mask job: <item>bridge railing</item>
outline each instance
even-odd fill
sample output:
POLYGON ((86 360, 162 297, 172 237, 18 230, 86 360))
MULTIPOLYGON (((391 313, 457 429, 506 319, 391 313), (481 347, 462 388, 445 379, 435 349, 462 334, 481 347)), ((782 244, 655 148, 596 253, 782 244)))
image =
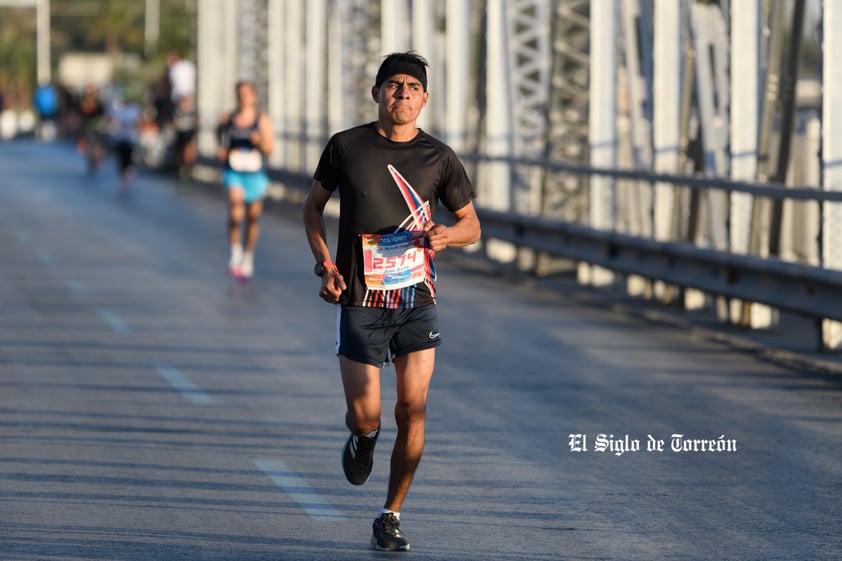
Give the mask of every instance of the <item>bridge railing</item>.
POLYGON ((538 217, 528 217, 480 209, 480 216, 484 238, 501 240, 523 248, 598 266, 627 275, 635 275, 685 288, 693 288, 709 294, 759 303, 820 319, 842 320, 842 272, 777 259, 738 254, 698 247, 682 242, 666 242, 594 229, 586 226, 538 217))
MULTIPOLYGON (((764 256, 700 246, 692 241, 657 240, 652 236, 631 235, 617 230, 597 229, 584 224, 537 216, 528 216, 480 208, 484 239, 503 240, 518 248, 598 266, 627 276, 637 276, 649 281, 658 281, 683 289, 693 289, 733 301, 761 304, 834 324, 842 320, 842 271, 771 255, 764 256)), ((714 192, 740 194, 770 203, 765 209, 795 202, 812 204, 814 212, 806 215, 809 222, 822 222, 822 209, 842 202, 842 192, 778 184, 741 182, 720 178, 674 175, 622 169, 602 169, 575 164, 506 158, 496 160, 515 165, 538 166, 560 172, 580 175, 609 177, 617 181, 618 189, 642 182, 652 188, 659 184, 688 189, 704 195, 714 192)), ((838 348, 838 337, 829 335, 829 331, 838 331, 838 325, 832 325, 834 329, 817 331, 819 346, 825 349, 838 348)), ((465 160, 491 161, 496 159, 466 155, 465 160)), ((724 321, 729 320, 727 311, 719 317, 724 321)), ((818 224, 812 224, 811 228, 818 232, 818 224)))

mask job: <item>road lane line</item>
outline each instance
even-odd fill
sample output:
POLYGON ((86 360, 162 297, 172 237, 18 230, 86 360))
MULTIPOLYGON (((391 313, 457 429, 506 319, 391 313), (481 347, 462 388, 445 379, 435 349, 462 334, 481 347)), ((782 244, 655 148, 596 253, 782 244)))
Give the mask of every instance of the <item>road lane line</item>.
POLYGON ((76 295, 83 295, 87 294, 87 290, 86 286, 82 283, 78 281, 74 280, 69 280, 66 284, 69 289, 76 295))
POLYGON ((41 265, 45 267, 49 267, 54 266, 55 262, 52 256, 47 252, 41 251, 43 252, 39 252, 37 258, 41 265))
POLYGON ((24 244, 28 243, 31 239, 29 232, 10 227, 9 228, 12 234, 17 240, 19 243, 24 244))
POLYGON ((252 462, 262 471, 286 494, 302 507, 305 512, 315 521, 334 521, 346 518, 326 500, 302 478, 287 466, 283 461, 275 459, 256 459, 252 462))
POLYGON ((127 324, 112 310, 105 308, 100 308, 98 312, 103 321, 110 326, 115 333, 122 334, 126 334, 131 333, 131 330, 127 324))
POLYGON ((202 390, 186 376, 177 369, 173 367, 165 365, 156 365, 155 369, 171 386, 182 394, 182 396, 194 404, 201 405, 215 404, 215 400, 209 395, 202 390))

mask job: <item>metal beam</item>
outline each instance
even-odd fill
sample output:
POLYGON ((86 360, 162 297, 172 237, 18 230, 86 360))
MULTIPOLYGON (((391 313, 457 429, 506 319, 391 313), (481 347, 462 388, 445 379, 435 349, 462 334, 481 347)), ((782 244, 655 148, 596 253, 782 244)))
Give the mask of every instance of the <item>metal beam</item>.
POLYGON ((449 0, 446 6, 445 36, 447 57, 444 57, 445 69, 443 94, 445 97, 443 123, 443 138, 456 152, 463 152, 467 147, 467 119, 469 104, 469 86, 472 82, 470 64, 470 22, 471 4, 470 0, 449 0))
MULTIPOLYGON (((547 127, 546 110, 549 101, 551 66, 549 25, 550 19, 550 0, 506 0, 505 37, 507 55, 509 99, 512 116, 512 154, 521 157, 538 157, 543 153, 547 127)), ((512 199, 514 207, 518 212, 526 214, 539 214, 541 205, 541 176, 533 174, 514 166, 512 170, 512 199)))
MULTIPOLYGON (((590 65, 589 144, 590 164, 595 167, 608 167, 613 165, 617 156, 617 50, 616 46, 618 7, 617 0, 595 0, 591 5, 591 50, 590 65)), ((590 178, 589 223, 591 227, 610 231, 616 229, 616 186, 613 178, 600 176, 590 178)), ((579 281, 585 284, 604 285, 613 281, 613 276, 608 270, 591 267, 579 267, 579 281)))
MULTIPOLYGON (((547 110, 547 139, 545 145, 544 158, 549 161, 564 161, 584 164, 589 161, 588 140, 590 45, 590 2, 586 0, 567 0, 563 2, 555 2, 551 30, 552 59, 551 88, 547 110)), ((588 178, 544 171, 542 214, 572 221, 581 221, 588 208, 588 178)))
POLYGON ((304 133, 306 146, 303 159, 312 166, 312 162, 316 162, 326 141, 327 129, 327 117, 324 100, 325 96, 320 93, 326 91, 326 73, 318 69, 327 67, 327 34, 323 32, 327 26, 327 0, 307 0, 305 16, 305 57, 310 67, 305 74, 305 90, 313 95, 304 95, 305 103, 304 133))
MULTIPOLYGON (((494 119, 485 119, 485 152, 492 156, 503 156, 512 154, 511 137, 511 103, 507 81, 509 70, 504 41, 499 40, 505 33, 504 0, 488 0, 486 4, 487 31, 486 38, 486 82, 484 87, 486 94, 488 115, 494 115, 494 119)), ((510 165, 501 161, 488 165, 482 165, 478 170, 477 184, 484 204, 490 208, 505 210, 511 208, 510 187, 510 165)))
POLYGON ((51 71, 51 42, 50 38, 51 34, 50 15, 50 0, 38 0, 37 11, 37 75, 39 82, 48 82, 52 80, 51 71))
MULTIPOLYGON (((839 54, 842 47, 842 38, 838 31, 842 25, 842 5, 838 2, 824 2, 822 29, 822 149, 822 185, 825 190, 837 193, 842 192, 842 58, 839 54)), ((822 265, 828 269, 842 270, 842 204, 822 204, 822 234, 821 245, 822 265)), ((825 321, 822 325, 822 340, 825 347, 835 349, 842 347, 842 323, 825 321)))
MULTIPOLYGON (((654 52, 659 55, 654 57, 653 80, 653 145, 654 171, 661 173, 677 173, 679 164, 681 79, 682 71, 682 36, 681 27, 683 3, 672 0, 656 0, 654 18, 654 52)), ((672 224, 675 202, 675 187, 667 183, 657 183, 655 187, 653 237, 658 240, 669 240, 672 236, 672 224)))
MULTIPOLYGON (((761 92, 760 77, 761 0, 744 0, 731 5, 731 28, 740 32, 731 34, 731 128, 730 132, 731 176, 734 180, 750 181, 756 177, 758 163, 757 158, 761 92)), ((735 253, 746 254, 750 249, 750 234, 752 223, 752 196, 744 193, 732 193, 730 197, 730 247, 735 253)), ((730 302, 729 314, 732 322, 756 329, 771 327, 777 320, 777 314, 770 308, 736 300, 730 302)))

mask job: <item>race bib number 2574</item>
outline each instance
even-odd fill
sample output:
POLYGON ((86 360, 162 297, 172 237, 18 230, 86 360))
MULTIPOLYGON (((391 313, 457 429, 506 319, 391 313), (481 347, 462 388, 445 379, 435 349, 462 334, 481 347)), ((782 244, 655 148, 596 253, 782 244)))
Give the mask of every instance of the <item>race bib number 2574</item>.
POLYGON ((426 266, 425 253, 426 234, 421 231, 406 231, 390 234, 362 234, 362 245, 364 260, 364 268, 366 287, 373 290, 388 290, 402 288, 416 284, 424 280, 426 276, 426 266))

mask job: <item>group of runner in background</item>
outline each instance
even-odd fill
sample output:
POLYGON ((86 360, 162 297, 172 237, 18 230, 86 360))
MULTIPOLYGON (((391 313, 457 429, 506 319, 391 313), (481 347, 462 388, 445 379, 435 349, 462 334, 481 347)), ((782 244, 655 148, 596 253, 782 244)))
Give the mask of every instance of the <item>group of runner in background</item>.
POLYGON ((118 172, 121 191, 127 191, 138 164, 172 172, 177 176, 179 189, 189 186, 193 167, 197 160, 196 137, 199 125, 199 117, 195 102, 196 71, 193 62, 174 54, 168 58, 166 68, 151 86, 150 92, 134 92, 120 84, 95 85, 90 83, 79 91, 57 87, 49 83, 40 84, 33 97, 33 106, 37 118, 35 134, 39 140, 47 142, 60 138, 73 140, 89 174, 97 173, 111 150, 118 172))
MULTIPOLYGON (((118 172, 120 193, 128 193, 138 163, 150 168, 171 172, 177 179, 179 191, 190 185, 198 155, 197 136, 200 122, 195 100, 196 86, 196 67, 191 61, 174 54, 168 57, 166 69, 154 82, 143 100, 121 85, 96 86, 88 85, 75 96, 66 91, 59 94, 52 85, 46 84, 36 92, 33 103, 39 118, 35 136, 47 142, 58 136, 73 139, 89 174, 96 174, 111 150, 118 172)), ((221 181, 228 200, 227 230, 230 252, 227 268, 229 275, 246 283, 254 273, 254 254, 259 235, 264 196, 269 183, 264 160, 274 150, 274 132, 268 114, 259 110, 256 88, 251 82, 242 81, 235 84, 236 104, 231 111, 221 116, 216 130, 218 145, 217 157, 222 167, 221 181)))

